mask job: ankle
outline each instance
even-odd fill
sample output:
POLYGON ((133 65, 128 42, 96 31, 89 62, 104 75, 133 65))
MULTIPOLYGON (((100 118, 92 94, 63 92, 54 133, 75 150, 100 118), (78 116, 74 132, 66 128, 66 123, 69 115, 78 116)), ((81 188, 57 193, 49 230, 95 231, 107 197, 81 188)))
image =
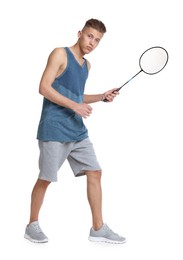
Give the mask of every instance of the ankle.
POLYGON ((31 218, 29 222, 30 225, 33 221, 34 222, 39 220, 36 218, 31 218))
POLYGON ((99 223, 94 223, 93 225, 93 229, 96 231, 100 229, 101 229, 102 225, 103 227, 103 222, 99 223))

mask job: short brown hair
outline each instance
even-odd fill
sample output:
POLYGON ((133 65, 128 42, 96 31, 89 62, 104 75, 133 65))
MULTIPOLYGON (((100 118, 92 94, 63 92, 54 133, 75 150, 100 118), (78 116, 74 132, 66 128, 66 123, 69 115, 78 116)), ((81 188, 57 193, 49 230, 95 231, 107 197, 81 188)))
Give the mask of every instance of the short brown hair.
POLYGON ((97 30, 98 31, 102 33, 105 33, 106 32, 106 28, 103 22, 99 20, 95 19, 92 18, 92 19, 87 20, 85 24, 83 29, 86 27, 92 27, 92 28, 97 30))

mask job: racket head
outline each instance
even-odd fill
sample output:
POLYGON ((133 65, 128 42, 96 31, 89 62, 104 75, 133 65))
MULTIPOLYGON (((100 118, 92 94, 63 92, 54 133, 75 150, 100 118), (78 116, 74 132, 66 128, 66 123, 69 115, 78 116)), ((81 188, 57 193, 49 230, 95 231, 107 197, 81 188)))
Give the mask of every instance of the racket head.
POLYGON ((142 71, 147 74, 152 75, 160 72, 166 65, 168 61, 169 56, 168 53, 164 48, 159 46, 155 46, 148 49, 144 52, 142 54, 140 57, 139 61, 139 65, 142 71))

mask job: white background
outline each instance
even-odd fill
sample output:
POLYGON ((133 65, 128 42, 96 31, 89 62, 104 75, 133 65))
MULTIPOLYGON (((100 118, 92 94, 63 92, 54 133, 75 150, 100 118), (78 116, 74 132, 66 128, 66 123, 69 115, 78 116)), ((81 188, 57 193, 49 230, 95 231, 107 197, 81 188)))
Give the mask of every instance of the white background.
POLYGON ((0 103, 1 125, 1 166, 0 199, 1 210, 0 219, 1 226, 0 233, 1 259, 72 259, 102 259, 106 258, 132 260, 171 259, 182 260, 183 226, 182 200, 183 196, 182 179, 183 134, 182 114, 183 110, 182 69, 183 54, 182 49, 182 9, 181 1, 157 0, 99 1, 69 0, 65 1, 51 0, 8 0, 3 0, 0 5, 1 46, 0 51, 1 99, 0 103), (38 85, 49 54, 55 47, 70 46, 77 41, 77 33, 89 18, 101 19, 106 25, 107 32, 97 49, 87 57, 92 65, 90 75, 86 85, 86 93, 101 93, 114 87, 119 87, 139 70, 138 60, 142 52, 148 48, 157 45, 163 46, 169 53, 169 61, 165 69, 157 75, 151 76, 142 73, 122 89, 119 95, 113 103, 102 103, 93 104, 93 113, 85 122, 89 129, 90 137, 94 144, 98 158, 103 169, 103 205, 104 219, 113 230, 127 238, 127 243, 122 245, 93 244, 87 240, 91 221, 90 209, 86 197, 86 178, 75 178, 66 162, 59 173, 59 182, 53 184, 49 187, 40 216, 41 226, 50 239, 49 243, 43 245, 33 244, 23 238, 24 230, 29 218, 30 195, 38 174, 38 159, 39 153, 36 138, 36 133, 42 105, 42 98, 38 93, 38 85))

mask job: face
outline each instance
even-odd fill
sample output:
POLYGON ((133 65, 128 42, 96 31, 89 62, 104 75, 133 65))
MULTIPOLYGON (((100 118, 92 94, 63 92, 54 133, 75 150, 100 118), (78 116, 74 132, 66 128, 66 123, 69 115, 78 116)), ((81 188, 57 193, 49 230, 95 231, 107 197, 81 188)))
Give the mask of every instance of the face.
POLYGON ((79 40, 78 40, 80 48, 83 53, 83 54, 87 54, 93 51, 98 45, 103 36, 103 33, 100 32, 90 27, 91 28, 85 28, 81 31, 78 32, 78 34, 79 40))

